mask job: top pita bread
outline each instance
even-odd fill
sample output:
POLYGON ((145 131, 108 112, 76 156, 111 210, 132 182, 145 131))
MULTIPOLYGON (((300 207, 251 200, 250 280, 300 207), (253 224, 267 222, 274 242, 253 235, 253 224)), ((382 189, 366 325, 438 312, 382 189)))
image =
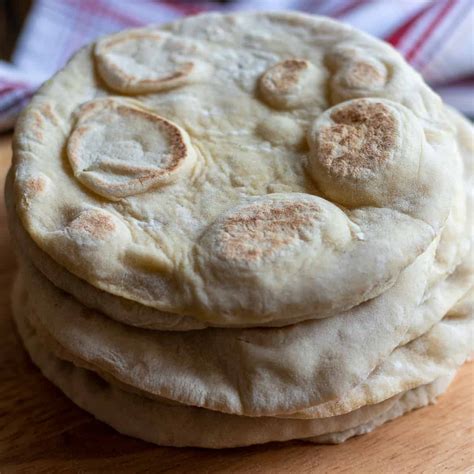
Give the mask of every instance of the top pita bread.
POLYGON ((16 205, 22 224, 39 247, 67 270, 100 289, 162 311, 193 317, 207 325, 227 326, 270 325, 332 316, 380 294, 393 284, 402 270, 424 252, 442 229, 453 203, 455 189, 461 185, 461 166, 453 130, 445 118, 441 101, 391 47, 341 24, 322 18, 290 13, 197 16, 164 27, 127 31, 101 40, 79 52, 64 69, 42 88, 20 119, 15 137, 14 182, 16 205))

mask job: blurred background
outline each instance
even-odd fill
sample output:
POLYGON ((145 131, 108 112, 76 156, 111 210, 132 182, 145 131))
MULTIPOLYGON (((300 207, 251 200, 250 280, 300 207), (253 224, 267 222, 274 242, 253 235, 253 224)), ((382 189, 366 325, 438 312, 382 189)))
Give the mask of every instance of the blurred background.
POLYGON ((333 17, 384 39, 396 47, 446 101, 470 117, 474 118, 474 0, 233 0, 212 1, 158 0, 0 0, 0 132, 13 128, 16 116, 38 87, 65 63, 74 52, 83 45, 106 33, 152 23, 160 24, 183 16, 209 11, 268 10, 298 10, 333 17))

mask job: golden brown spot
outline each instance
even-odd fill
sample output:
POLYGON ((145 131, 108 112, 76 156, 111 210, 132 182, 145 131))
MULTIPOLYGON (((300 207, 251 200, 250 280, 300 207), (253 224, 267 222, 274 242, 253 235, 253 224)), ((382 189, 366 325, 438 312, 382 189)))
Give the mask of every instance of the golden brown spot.
MULTIPOLYGON (((124 106, 118 106, 117 110, 119 114, 132 117, 132 121, 135 116, 138 119, 144 119, 155 125, 159 129, 161 129, 163 135, 167 140, 167 145, 169 149, 170 160, 159 169, 150 170, 150 175, 154 176, 170 172, 176 169, 186 157, 188 151, 180 130, 176 126, 159 116, 148 112, 124 106)), ((147 176, 141 176, 142 179, 146 179, 147 176)))
POLYGON ((283 93, 287 92, 297 83, 301 72, 308 68, 309 64, 306 60, 296 59, 290 59, 281 62, 274 66, 268 71, 264 75, 262 78, 262 85, 271 90, 279 91, 283 93))
POLYGON ((317 70, 309 61, 302 59, 288 59, 271 66, 261 77, 259 83, 259 90, 263 100, 273 107, 286 109, 295 107, 299 107, 309 100, 315 92, 318 75, 317 70))
POLYGON ((368 88, 366 87, 377 88, 382 87, 386 81, 386 75, 374 65, 363 61, 356 61, 351 63, 343 77, 343 81, 345 85, 351 88, 368 88))
POLYGON ((278 92, 284 94, 289 92, 297 83, 301 72, 308 68, 310 64, 305 60, 295 59, 291 59, 280 62, 271 68, 262 76, 260 85, 263 89, 274 93, 278 92))
POLYGON ((24 181, 23 188, 23 192, 29 197, 34 197, 40 194, 45 190, 46 186, 46 181, 42 178, 38 176, 30 178, 24 181))
POLYGON ((80 106, 80 113, 85 116, 85 115, 95 111, 96 109, 100 109, 100 107, 101 103, 99 102, 90 101, 80 106))
POLYGON ((343 177, 347 176, 360 177, 368 170, 373 172, 389 159, 396 144, 397 122, 388 108, 382 104, 360 100, 332 112, 331 119, 336 123, 321 129, 319 133, 317 154, 322 165, 331 171, 334 175, 343 177))
POLYGON ((183 167, 186 160, 194 157, 193 151, 187 142, 186 133, 176 125, 152 112, 111 99, 100 99, 80 107, 77 125, 68 140, 67 153, 76 178, 92 190, 108 198, 118 198, 144 192, 154 185, 171 181, 183 167), (142 156, 130 157, 124 154, 123 159, 110 159, 106 148, 108 142, 106 138, 109 126, 114 127, 125 139, 141 148, 143 154, 148 153, 155 158, 155 162, 141 162, 142 156), (129 130, 136 123, 146 124, 147 134, 134 133, 129 130), (92 148, 97 158, 92 161, 89 156, 92 148), (99 139, 93 137, 98 132, 99 139), (87 146, 91 143, 93 148, 87 146))
POLYGON ((42 127, 44 123, 42 115, 38 112, 36 110, 33 116, 34 118, 34 125, 35 125, 40 128, 42 127))
POLYGON ((74 131, 74 135, 70 139, 70 145, 72 152, 69 153, 69 159, 72 165, 76 167, 80 167, 80 159, 79 148, 84 135, 87 131, 87 127, 77 127, 74 131))
POLYGON ((83 233, 88 235, 95 239, 102 240, 109 236, 116 228, 112 218, 108 215, 101 211, 93 209, 84 211, 68 225, 69 229, 83 233))
POLYGON ((42 130, 44 123, 44 121, 42 115, 38 112, 36 110, 33 114, 33 133, 35 137, 38 141, 43 141, 44 135, 42 130))
MULTIPOLYGON (((162 47, 162 42, 166 40, 162 35, 141 33, 130 33, 125 36, 121 36, 103 41, 97 44, 95 54, 100 67, 104 69, 103 79, 107 82, 110 87, 119 89, 130 92, 138 92, 142 89, 147 91, 158 90, 164 88, 177 86, 187 78, 193 71, 195 67, 193 62, 188 62, 180 64, 174 64, 175 70, 171 71, 160 71, 160 68, 154 68, 153 73, 158 74, 163 73, 158 77, 140 77, 129 73, 119 64, 115 63, 115 58, 108 53, 121 54, 120 49, 121 45, 135 41, 139 42, 148 41, 156 42, 156 50, 159 51, 162 47), (115 79, 109 77, 107 71, 113 73, 115 79), (121 82, 117 83, 117 78, 121 82)), ((185 47, 178 48, 175 44, 172 50, 174 52, 185 47)))
POLYGON ((219 253, 222 258, 244 262, 255 261, 272 255, 279 249, 296 240, 305 240, 305 231, 311 228, 321 211, 317 204, 306 202, 293 202, 272 202, 267 204, 251 205, 242 209, 237 214, 226 218, 219 230, 220 249, 219 253))
POLYGON ((58 126, 59 124, 59 119, 53 108, 50 104, 44 104, 39 107, 39 109, 42 115, 48 119, 52 124, 58 126))

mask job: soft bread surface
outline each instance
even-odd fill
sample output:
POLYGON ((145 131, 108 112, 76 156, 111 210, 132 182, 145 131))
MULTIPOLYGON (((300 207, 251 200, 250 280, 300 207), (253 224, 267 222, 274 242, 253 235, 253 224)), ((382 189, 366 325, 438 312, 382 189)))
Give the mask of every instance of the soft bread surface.
MULTIPOLYGON (((455 203, 442 233, 429 249, 402 273, 392 287, 381 295, 359 306, 332 318, 307 322, 278 329, 210 330, 179 334, 154 331, 132 330, 82 306, 69 297, 64 297, 22 257, 22 276, 26 293, 20 299, 28 307, 33 307, 31 319, 62 357, 99 373, 123 388, 156 398, 200 406, 224 412, 249 415, 276 415, 300 418, 316 418, 344 414, 367 404, 382 401, 400 392, 431 381, 462 361, 469 350, 469 332, 462 328, 457 336, 448 336, 444 342, 445 333, 432 328, 430 340, 425 334, 440 320, 474 283, 470 219, 466 220, 465 209, 472 207, 472 177, 471 156, 464 139, 459 138, 459 147, 464 160, 466 192, 455 203), (42 296, 31 301, 27 295, 33 287, 42 296), (437 359, 426 348, 428 339, 437 349, 437 359), (460 355, 459 360, 454 356, 449 341, 453 342, 460 355)), ((460 137, 473 131, 461 119, 455 123, 460 137)), ((32 256, 31 247, 23 245, 21 233, 15 231, 22 249, 32 256)))
MULTIPOLYGON (((88 307, 96 309, 110 317, 124 323, 144 328, 166 330, 181 330, 200 329, 206 327, 206 323, 195 318, 160 311, 103 291, 91 285, 69 272, 51 258, 48 254, 41 250, 24 229, 15 211, 11 172, 6 181, 6 200, 10 230, 19 248, 47 278, 58 287, 71 294, 88 307)), ((458 113, 446 106, 445 113, 456 132, 457 146, 463 160, 463 185, 454 189, 455 198, 446 223, 441 234, 434 264, 429 277, 431 284, 444 279, 447 274, 452 273, 462 260, 472 259, 472 248, 468 257, 467 250, 471 245, 472 235, 471 229, 472 223, 468 211, 474 206, 473 193, 474 186, 473 177, 474 135, 472 125, 458 113)), ((279 326, 287 325, 289 321, 281 320, 267 324, 279 326)), ((262 323, 244 324, 234 323, 232 327, 262 325, 262 323)), ((223 326, 229 326, 228 322, 223 326)))
POLYGON ((278 325, 333 316, 380 295, 437 239, 457 198, 454 190, 462 186, 462 166, 454 130, 439 99, 391 47, 350 28, 326 19, 298 14, 199 15, 164 27, 133 30, 105 38, 79 52, 68 65, 41 89, 18 123, 14 146, 14 200, 21 224, 39 248, 61 266, 93 287, 177 317, 177 328, 185 315, 192 318, 189 327, 278 325))
POLYGON ((120 432, 162 445, 219 448, 232 447, 302 438, 318 443, 336 443, 358 434, 369 432, 375 427, 406 412, 434 402, 436 397, 445 391, 454 375, 453 370, 430 384, 418 387, 374 405, 369 405, 344 415, 311 420, 300 420, 265 417, 252 418, 225 414, 194 407, 164 405, 155 400, 148 399, 122 390, 113 384, 108 383, 92 372, 59 358, 48 350, 43 340, 29 322, 28 315, 22 306, 17 306, 14 312, 16 323, 24 344, 33 360, 47 377, 78 405, 91 413, 97 418, 111 425, 120 432))
POLYGON ((17 306, 23 306, 31 321, 60 357, 107 376, 133 391, 137 390, 150 396, 229 413, 251 416, 291 414, 334 399, 347 398, 343 403, 328 405, 313 412, 301 413, 298 417, 327 416, 366 404, 368 400, 385 399, 401 391, 430 381, 462 363, 471 350, 472 314, 467 312, 461 325, 438 323, 454 304, 467 293, 472 283, 471 274, 463 267, 432 291, 430 299, 417 305, 401 305, 401 296, 414 286, 421 275, 420 266, 411 268, 413 278, 407 276, 394 305, 388 300, 380 301, 380 307, 364 308, 357 314, 304 323, 277 329, 252 329, 242 330, 220 329, 174 333, 130 328, 89 310, 67 295, 59 291, 28 263, 23 261, 16 296, 17 306), (436 329, 432 329, 421 343, 414 342, 400 353, 394 350, 410 336, 421 336, 420 330, 429 330, 434 324, 436 329), (389 375, 375 376, 373 393, 364 383, 368 376, 386 361, 389 375), (392 364, 385 359, 391 354, 396 354, 397 361, 392 364))

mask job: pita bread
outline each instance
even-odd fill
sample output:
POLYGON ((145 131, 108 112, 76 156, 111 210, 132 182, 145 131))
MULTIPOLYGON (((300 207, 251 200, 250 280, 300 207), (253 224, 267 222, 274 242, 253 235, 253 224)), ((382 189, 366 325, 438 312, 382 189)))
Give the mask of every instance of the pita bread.
MULTIPOLYGON (((473 288, 459 299, 460 292, 455 290, 452 286, 451 300, 460 300, 454 308, 450 308, 446 318, 435 324, 429 330, 410 342, 399 346, 372 372, 368 378, 341 398, 312 407, 299 413, 291 414, 295 418, 314 418, 325 417, 343 414, 369 404, 379 403, 396 393, 400 393, 421 385, 427 384, 442 376, 465 361, 473 349, 473 343, 474 293, 473 288), (458 318, 464 318, 465 325, 457 326, 458 318)), ((432 311, 439 301, 435 299, 424 305, 424 312, 432 311)), ((447 295, 450 291, 444 288, 438 290, 438 297, 442 294, 447 295)))
POLYGON ((327 434, 305 439, 305 441, 313 442, 317 444, 339 444, 354 436, 370 433, 375 428, 404 414, 415 409, 431 404, 435 403, 436 399, 440 394, 444 393, 452 380, 453 376, 447 376, 436 380, 430 384, 418 387, 405 392, 399 400, 389 409, 382 414, 375 417, 369 422, 341 432, 327 434))
POLYGON ((435 397, 444 391, 452 378, 452 373, 428 386, 423 386, 376 405, 362 408, 346 415, 316 420, 289 420, 266 417, 250 418, 213 412, 200 408, 162 405, 158 402, 126 392, 112 384, 106 382, 94 373, 76 366, 53 355, 29 323, 23 307, 15 309, 15 319, 24 344, 33 360, 47 377, 78 405, 99 419, 111 425, 120 432, 162 445, 218 448, 242 446, 261 443, 319 436, 320 438, 312 438, 312 442, 339 442, 351 436, 367 431, 389 419, 434 401, 435 397))
POLYGON ((293 13, 243 13, 234 15, 204 14, 160 27, 148 27, 107 36, 79 51, 65 68, 43 86, 19 119, 14 141, 14 161, 6 187, 9 222, 17 241, 20 268, 13 294, 14 317, 27 350, 39 368, 77 404, 124 433, 169 446, 229 447, 293 439, 336 443, 373 428, 412 409, 431 403, 447 386, 473 348, 474 270, 472 231, 474 133, 471 125, 441 102, 392 47, 332 20, 293 13))
POLYGON ((21 223, 34 242, 59 265, 96 288, 158 310, 176 315, 178 327, 184 314, 205 325, 224 327, 274 325, 333 316, 378 296, 393 285, 402 271, 429 247, 444 226, 463 175, 453 129, 445 119, 442 103, 395 51, 384 43, 331 20, 292 13, 250 14, 197 16, 165 27, 133 30, 105 38, 79 52, 68 65, 42 88, 20 118, 14 140, 13 197, 21 223), (336 174, 333 164, 337 148, 353 163, 336 174), (383 119, 383 133, 379 133, 378 118, 383 119), (390 184, 381 193, 381 182, 390 184), (351 150, 341 144, 347 139, 351 150))
MULTIPOLYGON (((463 267, 439 287, 430 301, 422 302, 424 285, 421 285, 419 306, 403 304, 403 297, 420 282, 423 263, 428 274, 432 259, 416 261, 410 268, 413 273, 396 284, 399 294, 383 295, 359 308, 359 313, 303 323, 283 328, 251 329, 244 330, 214 329, 178 333, 146 330, 125 326, 90 310, 56 288, 26 261, 21 264, 18 300, 31 315, 30 320, 58 355, 90 370, 96 371, 148 396, 168 399, 187 405, 199 406, 218 411, 250 416, 289 414, 347 396, 347 406, 330 404, 325 410, 350 410, 352 405, 363 404, 368 395, 364 381, 410 333, 414 338, 418 334, 417 327, 432 327, 474 284, 470 266, 463 267)), ((404 390, 403 384, 407 382, 409 388, 423 383, 419 378, 431 373, 431 360, 424 366, 425 355, 421 348, 400 356, 401 366, 389 367, 395 381, 387 385, 387 377, 381 377, 371 397, 383 399, 404 390), (417 360, 407 375, 404 369, 410 360, 417 360)), ((449 344, 454 340, 448 334, 445 342, 449 354, 460 350, 460 358, 465 357, 469 340, 462 330, 453 349, 449 344)), ((439 357, 434 364, 434 370, 442 370, 459 359, 447 357, 434 331, 439 357)))
MULTIPOLYGON (((39 248, 23 228, 15 211, 12 188, 12 176, 8 175, 6 183, 5 201, 7 205, 10 230, 21 250, 46 277, 58 287, 72 295, 82 303, 120 322, 148 329, 173 330, 187 330, 204 328, 206 324, 194 318, 161 312, 153 308, 102 291, 70 273, 39 248)), ((436 257, 430 276, 430 285, 434 285, 448 274, 453 272, 467 253, 471 240, 465 236, 471 233, 472 221, 466 220, 467 210, 472 208, 474 202, 472 189, 474 189, 472 164, 474 136, 471 124, 458 113, 446 107, 445 112, 456 130, 458 147, 464 163, 464 187, 455 188, 456 196, 446 224, 441 235, 440 243, 436 251, 436 257)), ((279 326, 287 325, 289 321, 280 321, 271 325, 279 326)))

